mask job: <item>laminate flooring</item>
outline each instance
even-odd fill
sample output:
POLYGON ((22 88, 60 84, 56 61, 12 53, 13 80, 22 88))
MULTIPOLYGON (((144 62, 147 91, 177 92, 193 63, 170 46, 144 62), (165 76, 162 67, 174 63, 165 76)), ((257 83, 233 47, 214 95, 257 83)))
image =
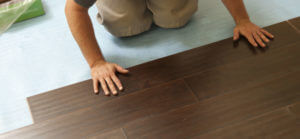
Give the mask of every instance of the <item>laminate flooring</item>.
POLYGON ((285 138, 292 139, 300 138, 300 31, 300 17, 266 27, 267 30, 274 34, 275 38, 269 43, 267 48, 253 48, 243 37, 236 43, 230 38, 204 46, 166 57, 129 68, 131 74, 119 76, 126 89, 117 96, 106 97, 102 94, 94 95, 92 87, 92 81, 89 80, 27 98, 30 107, 34 124, 16 130, 1 134, 0 138, 110 138, 147 138, 151 139, 156 138, 172 139, 177 138, 229 138, 285 138))

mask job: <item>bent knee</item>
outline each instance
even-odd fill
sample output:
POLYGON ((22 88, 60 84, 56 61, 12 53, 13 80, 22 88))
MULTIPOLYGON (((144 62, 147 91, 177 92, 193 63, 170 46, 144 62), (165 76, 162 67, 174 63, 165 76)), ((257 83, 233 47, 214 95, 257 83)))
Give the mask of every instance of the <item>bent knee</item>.
POLYGON ((136 35, 146 31, 150 29, 152 22, 152 17, 145 17, 141 18, 135 17, 129 16, 131 17, 122 17, 109 20, 104 20, 103 23, 104 27, 113 35, 117 37, 126 37, 136 35))
POLYGON ((178 28, 183 26, 187 24, 187 23, 191 18, 198 8, 198 0, 187 0, 186 3, 180 6, 171 6, 167 7, 165 6, 161 8, 156 8, 158 7, 152 8, 151 7, 151 11, 153 11, 153 19, 156 25, 157 25, 164 28, 178 28))

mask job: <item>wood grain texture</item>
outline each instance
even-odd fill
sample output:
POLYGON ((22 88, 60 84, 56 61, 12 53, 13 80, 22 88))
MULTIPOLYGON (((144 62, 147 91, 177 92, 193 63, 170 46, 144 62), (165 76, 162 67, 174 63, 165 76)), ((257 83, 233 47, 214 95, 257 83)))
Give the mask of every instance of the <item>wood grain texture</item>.
POLYGON ((227 127, 221 128, 204 135, 194 137, 194 138, 213 139, 231 139, 235 138, 244 139, 254 138, 277 139, 295 139, 300 138, 299 128, 300 130, 299 120, 294 117, 290 115, 286 108, 282 108, 263 115, 257 117, 253 119, 243 121, 237 124, 232 125, 227 127))
MULTIPOLYGON (((300 118, 300 102, 296 102, 298 103, 295 103, 289 106, 288 109, 290 113, 298 118, 300 118)), ((298 120, 299 125, 300 127, 300 123, 298 120)))
POLYGON ((204 72, 202 72, 193 76, 187 77, 185 79, 188 84, 197 95, 200 100, 209 98, 218 95, 231 92, 256 85, 291 73, 291 72, 300 71, 300 62, 299 58, 300 50, 300 42, 289 45, 276 49, 272 49, 268 50, 265 54, 251 57, 232 63, 216 67, 204 72))
POLYGON ((130 68, 131 76, 119 76, 127 89, 117 97, 109 97, 93 94, 91 79, 86 81, 38 95, 28 98, 29 103, 35 124, 0 135, 0 138, 77 138, 169 138, 183 138, 216 137, 224 133, 224 138, 235 137, 242 133, 246 137, 281 137, 285 136, 293 138, 299 136, 295 122, 299 122, 300 83, 300 35, 289 22, 283 22, 266 28, 277 37, 268 44, 269 48, 254 48, 243 38, 237 43, 233 43, 231 38, 181 53, 163 58, 130 68), (285 126, 289 128, 281 129, 285 126))
POLYGON ((300 17, 296 17, 298 18, 294 18, 288 21, 288 22, 292 24, 292 26, 296 28, 296 29, 300 34, 300 17))
MULTIPOLYGON (((136 91, 154 86, 169 81, 177 79, 197 73, 207 71, 212 68, 230 63, 259 55, 263 55, 265 51, 264 49, 253 49, 246 40, 242 38, 238 43, 233 43, 231 39, 227 39, 194 49, 174 55, 163 58, 130 68, 131 74, 130 76, 119 76, 125 87, 125 91, 120 93, 120 96, 128 94, 136 91)), ((65 114, 72 111, 91 106, 95 104, 104 103, 116 97, 100 97, 93 94, 92 81, 88 80, 77 84, 55 90, 45 93, 30 97, 28 99, 31 109, 33 117, 35 123, 41 121, 54 117, 65 114)), ((275 40, 268 44, 271 49, 275 49, 286 46, 286 45, 295 43, 299 41, 299 34, 286 22, 281 22, 283 23, 276 24, 266 28, 276 36, 275 40)))
POLYGON ((81 138, 102 131, 117 128, 127 123, 146 117, 169 111, 176 108, 195 103, 197 101, 194 95, 186 88, 185 84, 182 80, 178 80, 166 84, 151 88, 138 92, 132 93, 132 94, 117 98, 105 103, 101 103, 85 108, 60 116, 20 129, 13 132, 10 132, 4 135, 4 137, 11 138, 58 138, 81 138))
POLYGON ((145 119, 141 121, 131 123, 125 126, 124 130, 129 138, 188 138, 200 135, 216 129, 260 115, 294 103, 300 101, 300 88, 299 84, 300 80, 300 72, 295 73, 287 76, 278 78, 271 81, 265 82, 256 86, 244 89, 239 91, 217 96, 212 98, 201 101, 199 103, 181 108, 168 113, 145 119))
POLYGON ((99 133, 92 135, 86 138, 89 139, 127 139, 126 135, 124 133, 123 129, 114 129, 116 130, 108 131, 103 133, 99 133))

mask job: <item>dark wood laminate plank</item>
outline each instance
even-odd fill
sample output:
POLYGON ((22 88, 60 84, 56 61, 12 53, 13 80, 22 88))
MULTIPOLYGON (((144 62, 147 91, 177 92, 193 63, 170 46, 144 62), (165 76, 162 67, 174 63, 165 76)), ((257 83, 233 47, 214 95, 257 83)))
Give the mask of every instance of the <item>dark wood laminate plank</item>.
POLYGON ((196 93, 198 98, 201 100, 209 98, 218 95, 231 92, 237 90, 241 90, 241 89, 256 85, 280 76, 283 76, 291 72, 300 71, 300 42, 289 45, 291 46, 286 45, 285 47, 270 50, 263 55, 259 55, 242 60, 232 63, 217 67, 207 71, 199 73, 190 77, 186 77, 185 80, 190 87, 192 91, 196 93))
MULTIPOLYGON (((163 58, 130 68, 131 74, 130 76, 120 76, 120 78, 126 88, 126 90, 119 95, 128 94, 132 92, 151 87, 168 81, 173 80, 199 72, 203 72, 215 67, 241 60, 247 58, 265 54, 258 49, 256 49, 256 54, 250 45, 243 39, 239 42, 238 47, 233 47, 232 38, 228 39, 224 40, 194 49, 174 55, 163 58)), ((34 121, 37 122, 41 121, 64 114, 99 103, 105 103, 116 97, 111 98, 100 96, 95 96, 92 92, 92 84, 91 80, 83 82, 34 96, 28 98, 34 121)), ((266 28, 276 36, 275 40, 269 44, 270 49, 276 49, 292 43, 299 42, 299 35, 286 21, 266 28)))
POLYGON ((300 80, 300 71, 286 76, 269 81, 253 87, 222 95, 217 96, 209 99, 203 100, 195 104, 184 107, 164 114, 130 123, 123 128, 129 138, 188 138, 206 133, 213 130, 255 117, 262 114, 291 104, 300 100, 300 88, 299 84, 300 80))
POLYGON ((114 99, 105 103, 101 103, 66 114, 49 120, 43 121, 21 129, 4 134, 3 136, 9 138, 57 138, 55 137, 64 138, 80 138, 99 132, 116 128, 118 128, 126 123, 142 118, 169 111, 176 108, 195 103, 197 100, 195 96, 188 90, 183 80, 176 80, 160 86, 129 94, 125 96, 114 99))
MULTIPOLYGON (((291 106, 288 107, 288 109, 290 113, 298 118, 300 118, 300 101, 296 103, 291 105, 291 106)), ((299 125, 300 126, 300 123, 299 121, 299 125)), ((300 129, 300 127, 299 126, 299 129, 300 129)))
POLYGON ((236 138, 243 139, 255 138, 276 139, 295 139, 300 138, 300 134, 299 130, 300 128, 299 121, 300 120, 290 115, 286 108, 282 108, 269 113, 265 114, 256 118, 244 121, 240 123, 227 127, 221 128, 204 135, 194 137, 194 138, 213 139, 232 139, 236 138))
POLYGON ((93 135, 89 137, 86 138, 89 139, 127 139, 127 138, 122 129, 114 129, 116 130, 109 131, 102 133, 98 133, 93 135))
POLYGON ((290 20, 287 21, 293 25, 291 26, 294 26, 296 30, 300 33, 300 17, 296 17, 298 18, 294 18, 290 20))

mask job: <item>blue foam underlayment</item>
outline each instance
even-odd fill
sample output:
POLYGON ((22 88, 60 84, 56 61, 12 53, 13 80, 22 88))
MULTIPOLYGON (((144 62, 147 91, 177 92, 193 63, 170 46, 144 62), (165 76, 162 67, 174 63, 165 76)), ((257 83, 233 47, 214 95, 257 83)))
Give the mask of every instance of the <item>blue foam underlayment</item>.
MULTIPOLYGON (((26 99, 27 97, 68 85, 91 78, 89 68, 69 31, 64 14, 64 3, 60 0, 43 0, 46 15, 19 23, 13 25, 7 32, 0 36, 0 133, 31 124, 32 120, 26 99)), ((104 27, 98 24, 95 17, 97 12, 96 7, 92 7, 89 12, 92 18, 97 39, 105 56, 108 61, 117 63, 125 67, 129 67, 197 47, 230 37, 232 36, 232 31, 234 27, 234 23, 230 15, 220 0, 200 0, 198 10, 188 25, 183 28, 177 29, 163 29, 155 27, 150 31, 138 36, 122 39, 113 37, 109 33, 105 31, 104 27)), ((300 0, 245 0, 246 7, 253 22, 263 27, 295 17, 300 16, 300 0)))

